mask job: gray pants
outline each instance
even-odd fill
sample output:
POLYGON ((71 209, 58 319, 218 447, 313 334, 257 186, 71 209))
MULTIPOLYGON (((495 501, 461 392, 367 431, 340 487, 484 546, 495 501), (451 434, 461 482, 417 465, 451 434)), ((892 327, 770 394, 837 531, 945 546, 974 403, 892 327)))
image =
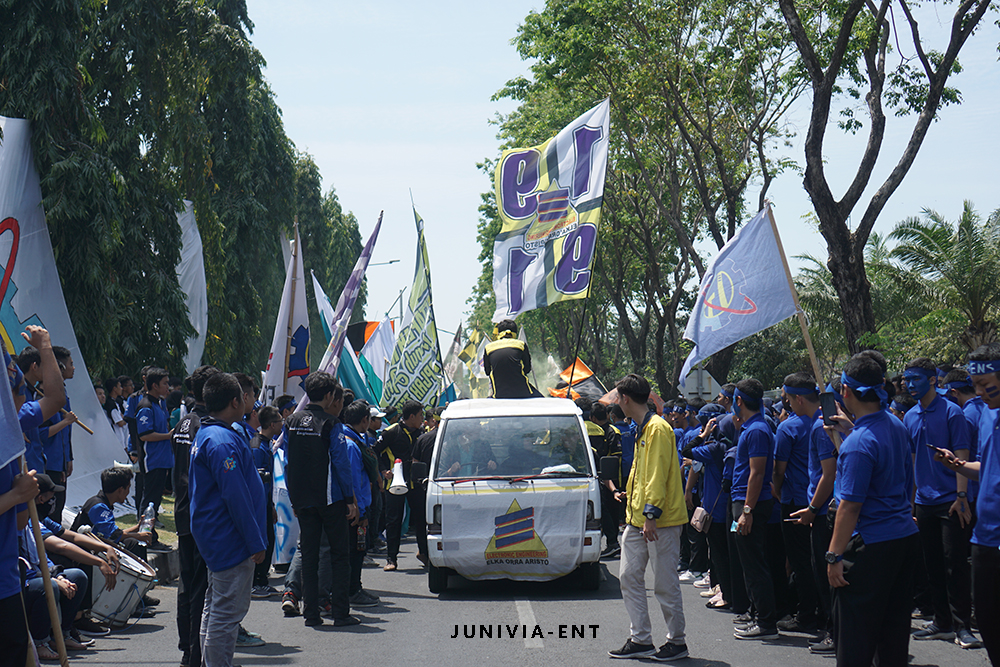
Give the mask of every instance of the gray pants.
POLYGON ((232 663, 239 626, 249 609, 251 600, 250 593, 255 564, 250 558, 231 568, 218 572, 208 571, 208 583, 200 633, 203 660, 205 667, 232 667, 232 663))
POLYGON ((628 524, 621 539, 620 584, 624 604, 630 619, 630 636, 633 642, 643 644, 652 644, 651 623, 648 608, 645 581, 645 572, 652 552, 653 557, 654 595, 660 606, 667 628, 667 642, 673 644, 685 644, 685 622, 679 577, 676 570, 680 551, 681 526, 657 528, 657 541, 646 542, 641 529, 628 524))

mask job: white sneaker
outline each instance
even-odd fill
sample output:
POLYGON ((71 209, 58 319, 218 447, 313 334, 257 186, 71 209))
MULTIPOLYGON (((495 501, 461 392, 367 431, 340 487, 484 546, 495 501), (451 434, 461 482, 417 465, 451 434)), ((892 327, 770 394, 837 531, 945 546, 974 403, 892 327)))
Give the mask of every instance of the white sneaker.
POLYGON ((694 587, 697 588, 707 589, 711 587, 711 578, 710 573, 706 573, 704 577, 693 584, 694 587))
POLYGON ((700 592, 700 597, 711 598, 715 596, 720 594, 720 587, 717 585, 710 589, 704 590, 700 592))
POLYGON ((723 597, 721 591, 717 593, 710 599, 710 603, 714 605, 717 604, 723 600, 723 597))
POLYGON ((704 573, 696 573, 689 570, 684 572, 679 575, 679 581, 683 583, 690 583, 702 578, 704 573))

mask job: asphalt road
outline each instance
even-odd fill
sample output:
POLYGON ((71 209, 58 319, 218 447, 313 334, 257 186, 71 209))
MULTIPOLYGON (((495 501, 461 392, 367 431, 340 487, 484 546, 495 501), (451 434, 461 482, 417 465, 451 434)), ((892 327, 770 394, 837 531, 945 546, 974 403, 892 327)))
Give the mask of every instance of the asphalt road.
MULTIPOLYGON (((386 573, 379 569, 364 570, 363 586, 381 597, 383 605, 356 613, 365 623, 348 629, 334 629, 330 623, 318 629, 305 627, 301 618, 283 618, 278 598, 253 601, 244 626, 263 635, 267 646, 236 651, 237 665, 380 665, 384 667, 409 667, 413 665, 498 665, 547 667, 620 664, 607 657, 607 650, 620 647, 628 636, 628 619, 622 603, 617 576, 619 560, 608 561, 603 568, 604 579, 598 592, 583 592, 570 580, 536 584, 512 582, 470 582, 452 577, 449 590, 438 597, 428 592, 426 574, 414 557, 416 545, 411 538, 404 540, 397 573, 386 573), (492 637, 479 637, 480 625, 491 626, 492 637), (466 625, 475 626, 475 639, 464 638, 466 625), (542 638, 531 637, 535 624, 541 628, 542 638), (522 637, 521 625, 530 628, 522 637)), ((706 609, 697 589, 685 583, 683 590, 690 658, 676 663, 692 667, 718 667, 750 665, 834 667, 834 658, 809 654, 806 636, 790 634, 770 643, 733 640, 731 614, 706 609)), ((174 586, 159 586, 151 593, 162 600, 155 617, 141 620, 131 627, 99 640, 94 650, 73 653, 73 664, 126 665, 178 665, 180 656, 177 646, 174 586)), ((958 665, 976 667, 989 664, 984 649, 967 651, 947 641, 910 641, 911 665, 958 665)), ((665 624, 650 593, 654 640, 659 644, 665 640, 665 624)), ((281 578, 273 578, 271 583, 280 589, 281 578)))

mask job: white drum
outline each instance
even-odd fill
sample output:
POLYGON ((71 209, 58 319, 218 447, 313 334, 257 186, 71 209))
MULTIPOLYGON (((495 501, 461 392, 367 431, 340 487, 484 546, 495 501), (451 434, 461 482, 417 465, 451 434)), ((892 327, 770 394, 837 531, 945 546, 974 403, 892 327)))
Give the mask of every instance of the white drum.
POLYGON ((90 614, 97 620, 114 628, 124 627, 144 594, 154 586, 156 572, 150 565, 128 552, 116 548, 120 564, 115 589, 107 590, 103 585, 103 577, 96 577, 91 588, 96 589, 100 586, 100 590, 94 590, 96 594, 90 614))

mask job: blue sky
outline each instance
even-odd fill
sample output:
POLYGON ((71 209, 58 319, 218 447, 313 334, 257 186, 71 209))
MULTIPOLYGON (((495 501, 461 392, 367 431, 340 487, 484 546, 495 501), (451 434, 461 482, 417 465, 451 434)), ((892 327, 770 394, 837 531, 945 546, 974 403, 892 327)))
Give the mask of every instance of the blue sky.
MULTIPOLYGON (((400 260, 397 264, 369 268, 367 319, 379 319, 403 288, 412 284, 416 237, 409 192, 425 222, 438 327, 452 332, 467 310, 466 301, 479 274, 476 228, 481 193, 492 186, 475 163, 500 154, 491 118, 514 108, 509 101, 491 102, 489 97, 509 79, 529 71, 510 43, 527 12, 543 7, 543 2, 414 2, 380 1, 356 3, 289 0, 279 3, 248 0, 249 14, 255 25, 252 40, 268 62, 265 74, 283 111, 286 132, 299 148, 313 155, 324 178, 324 190, 335 186, 342 205, 358 217, 363 239, 367 239, 382 208, 386 213, 372 263, 400 260)), ((963 104, 943 110, 929 133, 911 171, 882 214, 875 229, 888 234, 896 222, 928 206, 955 220, 967 198, 985 215, 1000 206, 996 162, 1000 140, 997 105, 1000 100, 1000 71, 996 48, 1000 33, 990 22, 968 43, 960 59, 966 70, 951 82, 963 92, 963 104)), ((808 253, 825 258, 825 246, 819 233, 801 222, 812 209, 798 174, 787 174, 776 180, 770 191, 787 255, 808 253)), ((837 197, 853 176, 866 136, 847 137, 831 126, 826 145, 828 177, 837 197)), ((890 118, 881 158, 862 206, 894 166, 912 129, 913 117, 890 118)), ((922 34, 942 51, 948 15, 926 4, 920 16, 922 34)), ((783 154, 803 164, 802 148, 810 101, 808 94, 793 108, 788 121, 800 136, 783 154)), ((747 194, 756 202, 756 187, 747 194)), ((451 336, 441 333, 443 347, 451 336)))

